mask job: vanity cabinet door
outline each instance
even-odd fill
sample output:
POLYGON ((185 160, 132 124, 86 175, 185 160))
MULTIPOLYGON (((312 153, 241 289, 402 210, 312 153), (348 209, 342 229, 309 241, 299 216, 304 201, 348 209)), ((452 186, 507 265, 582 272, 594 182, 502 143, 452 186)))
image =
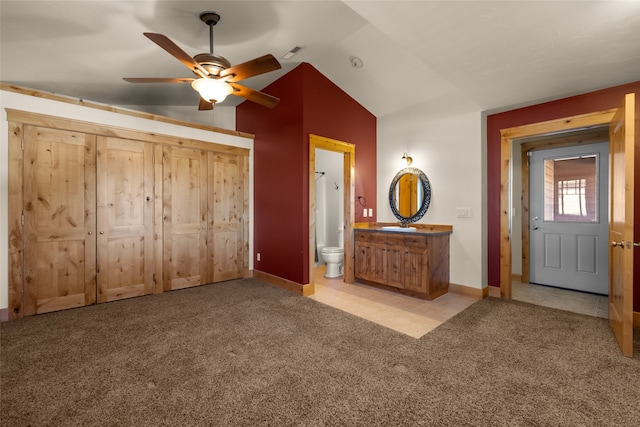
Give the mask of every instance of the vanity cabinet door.
POLYGON ((405 281, 404 279, 405 288, 416 292, 425 293, 427 292, 428 279, 428 255, 426 247, 417 247, 407 246, 405 254, 405 281))
POLYGON ((387 249, 387 285, 399 288, 405 288, 405 258, 406 250, 404 246, 389 245, 387 249))
POLYGON ((355 277, 366 280, 371 280, 372 275, 371 258, 372 249, 369 242, 358 241, 356 238, 355 249, 355 277))
POLYGON ((388 264, 387 259, 387 248, 386 244, 376 243, 372 243, 370 247, 370 254, 372 276, 368 279, 376 283, 387 284, 387 279, 388 264))
POLYGON ((377 283, 386 284, 387 278, 387 251, 386 236, 379 233, 374 233, 365 232, 361 233, 356 233, 355 252, 355 274, 357 278, 377 283))

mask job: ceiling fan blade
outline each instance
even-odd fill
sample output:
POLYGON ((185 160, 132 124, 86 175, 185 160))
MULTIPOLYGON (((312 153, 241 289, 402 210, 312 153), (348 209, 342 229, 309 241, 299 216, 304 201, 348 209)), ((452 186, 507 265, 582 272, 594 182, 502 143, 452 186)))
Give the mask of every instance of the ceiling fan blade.
POLYGON ((190 78, 123 78, 125 81, 133 83, 191 83, 196 79, 190 78))
POLYGON ((230 83, 230 85, 234 90, 232 94, 238 96, 242 97, 246 99, 264 106, 271 108, 275 107, 280 99, 272 96, 235 83, 230 83))
POLYGON ((200 100, 198 109, 199 111, 208 110, 213 110, 214 106, 214 104, 205 100, 201 97, 199 98, 200 100))
POLYGON ((202 77, 208 76, 209 74, 202 66, 183 50, 167 37, 158 33, 151 33, 145 32, 143 34, 177 59, 192 71, 202 77))
POLYGON ((220 78, 229 77, 225 79, 228 82, 236 82, 254 76, 282 68, 281 65, 273 55, 268 54, 244 63, 233 66, 223 70, 220 73, 220 78))

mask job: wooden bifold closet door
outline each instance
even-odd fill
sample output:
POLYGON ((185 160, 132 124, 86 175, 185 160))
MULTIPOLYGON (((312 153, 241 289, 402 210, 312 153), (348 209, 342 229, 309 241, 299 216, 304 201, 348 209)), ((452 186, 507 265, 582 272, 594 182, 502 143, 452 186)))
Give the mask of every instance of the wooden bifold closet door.
POLYGON ((188 148, 165 146, 163 153, 163 250, 164 291, 243 277, 243 204, 242 165, 237 155, 223 154, 188 148))
POLYGON ((10 233, 17 238, 10 242, 10 311, 14 318, 106 302, 243 277, 248 274, 249 150, 194 140, 176 142, 175 138, 13 111, 10 115, 9 203, 10 233))
POLYGON ((93 304, 96 299, 96 200, 95 183, 96 137, 82 133, 24 126, 24 186, 23 190, 24 206, 24 314, 29 315, 93 304))
POLYGON ((153 293, 153 145, 148 143, 96 136, 77 132, 25 126, 24 141, 24 216, 25 220, 24 257, 25 291, 24 297, 25 315, 41 313, 153 293))
POLYGON ((208 251, 209 264, 211 268, 210 279, 213 282, 228 280, 242 277, 244 256, 243 249, 243 191, 242 162, 239 156, 214 153, 208 153, 208 219, 209 223, 208 232, 208 240, 211 244, 208 251))
POLYGON ((98 137, 97 166, 97 266, 98 302, 104 302, 153 293, 154 250, 153 245, 153 147, 150 143, 107 137, 98 137))

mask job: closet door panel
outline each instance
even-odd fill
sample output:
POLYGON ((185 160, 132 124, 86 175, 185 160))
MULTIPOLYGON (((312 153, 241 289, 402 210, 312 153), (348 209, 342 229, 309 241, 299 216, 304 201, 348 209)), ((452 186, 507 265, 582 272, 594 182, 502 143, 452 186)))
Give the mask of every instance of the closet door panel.
POLYGON ((99 137, 97 162, 98 180, 97 208, 98 222, 98 233, 97 237, 98 253, 97 277, 98 287, 98 302, 105 302, 153 293, 153 208, 153 145, 149 143, 105 137, 99 137))
POLYGON ((24 198, 25 232, 24 237, 25 315, 41 313, 93 304, 96 297, 95 266, 96 223, 95 174, 95 137, 81 133, 25 126, 24 145, 24 198))
POLYGON ((200 150, 165 146, 163 154, 163 219, 164 287, 165 291, 194 286, 210 282, 207 264, 207 164, 206 152, 200 150))
POLYGON ((238 156, 209 153, 208 158, 209 173, 208 188, 209 194, 208 215, 209 241, 213 243, 208 249, 210 264, 212 268, 212 281, 217 282, 242 277, 243 271, 243 203, 242 162, 238 156))

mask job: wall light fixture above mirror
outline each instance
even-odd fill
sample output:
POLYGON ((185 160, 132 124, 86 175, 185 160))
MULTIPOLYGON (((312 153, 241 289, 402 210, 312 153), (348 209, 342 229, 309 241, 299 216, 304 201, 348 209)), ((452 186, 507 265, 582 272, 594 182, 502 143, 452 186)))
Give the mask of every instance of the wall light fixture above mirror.
POLYGON ((409 166, 411 165, 413 161, 412 157, 411 157, 405 152, 402 157, 403 163, 407 165, 405 166, 409 166))

